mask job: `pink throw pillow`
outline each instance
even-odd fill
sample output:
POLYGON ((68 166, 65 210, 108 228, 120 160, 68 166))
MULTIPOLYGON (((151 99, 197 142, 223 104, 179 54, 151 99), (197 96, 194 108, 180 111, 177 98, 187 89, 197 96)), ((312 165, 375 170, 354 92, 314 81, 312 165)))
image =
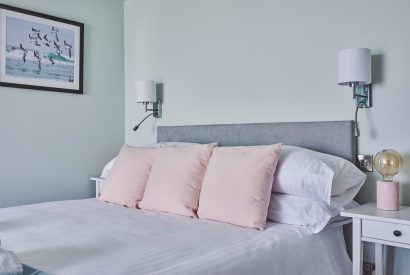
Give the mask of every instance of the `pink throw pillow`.
POLYGON ((277 163, 280 156, 282 144, 274 144, 276 145, 252 147, 223 147, 215 148, 206 172, 200 195, 198 214, 199 218, 209 219, 249 228, 255 228, 261 230, 265 227, 272 186, 277 163))
POLYGON ((192 217, 196 217, 196 212, 198 205, 199 195, 207 165, 212 153, 215 144, 207 144, 203 145, 195 145, 187 147, 183 147, 165 146, 158 149, 158 153, 149 176, 143 198, 139 205, 141 209, 167 212, 192 217))
POLYGON ((157 148, 151 148, 133 147, 126 145, 124 145, 119 154, 106 181, 101 195, 99 199, 104 201, 118 204, 133 208, 135 209, 139 202, 142 198, 148 177, 157 152, 157 148))

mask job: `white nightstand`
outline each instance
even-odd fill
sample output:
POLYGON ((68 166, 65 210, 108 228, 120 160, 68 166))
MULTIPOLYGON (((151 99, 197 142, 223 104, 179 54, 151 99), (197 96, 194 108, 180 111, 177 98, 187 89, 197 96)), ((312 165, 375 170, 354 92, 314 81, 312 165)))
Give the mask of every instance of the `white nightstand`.
POLYGON ((96 198, 100 197, 105 181, 105 179, 100 177, 91 177, 90 180, 95 181, 96 194, 96 198))
POLYGON ((381 275, 384 273, 383 254, 383 245, 388 245, 410 249, 410 207, 401 206, 399 211, 388 211, 378 210, 375 203, 368 203, 356 208, 350 209, 341 213, 342 216, 351 217, 353 220, 353 275, 362 275, 363 242, 371 242, 375 244, 376 270, 376 275, 381 275))

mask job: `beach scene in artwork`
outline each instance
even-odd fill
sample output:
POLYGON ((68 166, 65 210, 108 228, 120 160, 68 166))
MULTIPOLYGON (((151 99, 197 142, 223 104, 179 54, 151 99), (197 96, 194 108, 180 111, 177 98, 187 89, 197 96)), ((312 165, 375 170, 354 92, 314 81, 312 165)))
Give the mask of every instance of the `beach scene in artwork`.
POLYGON ((6 32, 5 75, 19 78, 43 80, 54 82, 59 82, 70 83, 74 82, 75 72, 75 54, 74 47, 75 35, 74 31, 49 25, 33 22, 10 16, 6 16, 6 32))

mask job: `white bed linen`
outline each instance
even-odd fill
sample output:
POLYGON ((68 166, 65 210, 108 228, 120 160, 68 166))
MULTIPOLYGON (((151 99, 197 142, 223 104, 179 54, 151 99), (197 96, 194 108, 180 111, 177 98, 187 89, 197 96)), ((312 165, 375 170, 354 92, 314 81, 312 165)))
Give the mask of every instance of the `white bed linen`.
POLYGON ((241 228, 226 224, 134 209, 130 209, 101 202, 95 199, 54 202, 0 209, 0 237, 4 248, 14 251, 23 263, 53 274, 215 274, 285 274, 289 275, 298 274, 305 275, 312 274, 343 275, 351 273, 351 263, 346 251, 341 227, 325 230, 319 234, 312 234, 309 229, 290 225, 268 223, 266 231, 241 228))

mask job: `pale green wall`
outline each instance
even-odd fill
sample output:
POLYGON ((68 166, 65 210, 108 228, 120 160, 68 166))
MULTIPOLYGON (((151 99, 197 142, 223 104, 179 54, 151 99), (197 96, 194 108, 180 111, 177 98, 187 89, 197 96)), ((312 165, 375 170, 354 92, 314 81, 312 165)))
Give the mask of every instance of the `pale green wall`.
MULTIPOLYGON (((350 47, 369 47, 376 56, 373 72, 374 92, 374 107, 369 110, 362 110, 359 115, 362 136, 359 141, 359 152, 373 154, 384 148, 393 148, 404 154, 408 161, 398 179, 402 182, 402 202, 410 206, 410 144, 409 110, 410 94, 408 81, 410 73, 410 15, 410 0, 383 1, 379 0, 348 0, 342 1, 314 0, 310 1, 300 0, 282 1, 276 0, 126 0, 125 5, 125 108, 126 112, 125 129, 126 142, 132 144, 151 143, 155 141, 155 125, 162 125, 294 121, 344 120, 353 118, 353 102, 350 88, 336 86, 336 55, 338 50, 350 47), (156 122, 150 118, 136 134, 130 129, 143 117, 143 107, 136 104, 132 87, 134 79, 151 79, 164 83, 164 96, 163 117, 156 122)), ((375 201, 375 179, 377 175, 373 172, 358 198, 360 202, 375 201)), ((410 252, 397 250, 394 274, 408 274, 407 261, 410 257, 410 252)))
POLYGON ((53 200, 86 198, 94 195, 94 187, 88 178, 99 173, 104 163, 108 161, 113 154, 119 150, 124 141, 123 20, 123 1, 101 0, 38 0, 34 1, 20 0, 2 0, 3 3, 85 23, 85 40, 84 95, 79 95, 51 92, 6 88, 0 87, 0 207, 53 200))

